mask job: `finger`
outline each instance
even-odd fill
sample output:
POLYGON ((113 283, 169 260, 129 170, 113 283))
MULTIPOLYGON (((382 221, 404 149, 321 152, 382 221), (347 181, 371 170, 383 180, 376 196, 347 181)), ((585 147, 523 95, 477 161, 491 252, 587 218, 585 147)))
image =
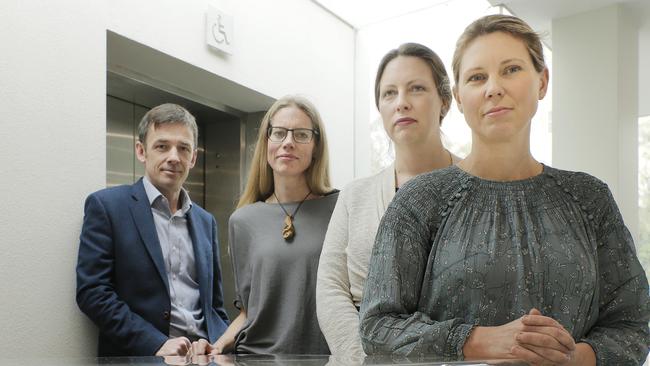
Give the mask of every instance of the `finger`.
POLYGON ((539 310, 535 308, 532 308, 527 316, 522 317, 522 322, 525 326, 523 331, 539 332, 547 334, 555 338, 569 350, 575 350, 575 343, 572 337, 561 324, 554 319, 550 317, 543 316, 539 310), (543 329, 537 327, 544 327, 543 329), (529 328, 531 327, 535 327, 537 328, 529 328))
POLYGON ((548 347, 553 347, 554 342, 556 342, 569 352, 575 350, 575 342, 572 336, 563 328, 531 326, 525 326, 522 333, 526 333, 530 334, 539 341, 532 344, 548 347), (535 337, 536 334, 542 337, 535 337))
POLYGON ((529 345, 520 344, 515 346, 511 349, 511 353, 517 358, 521 358, 529 362, 536 364, 546 364, 561 365, 567 363, 571 360, 573 353, 564 353, 553 349, 545 348, 529 345))
POLYGON ((182 343, 178 343, 174 349, 173 351, 173 355, 179 356, 183 356, 183 357, 187 355, 187 350, 182 343))
POLYGON ((511 347, 510 352, 514 358, 522 360, 529 364, 536 365, 540 365, 547 360, 536 353, 520 345, 516 345, 511 347))
POLYGON ((525 315, 521 318, 522 324, 526 325, 535 326, 551 326, 561 328, 565 328, 561 324, 554 319, 550 317, 544 316, 540 314, 529 314, 525 315))
POLYGON ((184 337, 179 337, 180 347, 181 353, 182 351, 181 355, 184 355, 191 354, 192 346, 192 345, 188 338, 184 337))
POLYGON ((528 345, 556 350, 563 353, 567 354, 574 350, 575 346, 573 348, 569 348, 560 342, 555 338, 549 335, 543 333, 533 332, 521 332, 516 335, 515 340, 520 344, 524 345, 528 345))
POLYGON ((193 355, 205 355, 209 346, 209 342, 207 340, 203 339, 199 339, 198 341, 192 342, 192 351, 193 355))
POLYGON ((223 346, 220 344, 215 344, 215 346, 212 351, 211 354, 218 355, 223 354, 223 346))
POLYGON ((212 347, 210 354, 215 355, 223 354, 224 352, 224 347, 225 349, 224 343, 222 339, 220 339, 216 341, 212 347))

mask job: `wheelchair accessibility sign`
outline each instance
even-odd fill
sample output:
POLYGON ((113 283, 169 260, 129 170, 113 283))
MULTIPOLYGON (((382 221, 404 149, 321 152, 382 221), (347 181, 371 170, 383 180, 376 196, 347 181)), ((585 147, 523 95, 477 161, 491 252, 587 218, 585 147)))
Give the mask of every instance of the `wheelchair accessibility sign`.
POLYGON ((232 55, 233 43, 233 21, 232 17, 212 7, 209 7, 206 16, 206 37, 208 45, 218 50, 232 55))

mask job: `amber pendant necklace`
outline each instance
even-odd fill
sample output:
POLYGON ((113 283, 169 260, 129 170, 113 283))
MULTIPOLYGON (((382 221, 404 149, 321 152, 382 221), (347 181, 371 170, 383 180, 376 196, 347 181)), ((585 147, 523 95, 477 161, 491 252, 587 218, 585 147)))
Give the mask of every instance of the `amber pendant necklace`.
POLYGON ((278 203, 286 215, 284 221, 284 227, 282 230, 282 236, 285 241, 291 241, 295 235, 295 228, 293 224, 294 218, 298 211, 301 206, 309 196, 312 192, 310 191, 300 202, 296 208, 293 212, 293 214, 289 214, 289 213, 282 204, 275 193, 275 191, 273 194, 278 203))

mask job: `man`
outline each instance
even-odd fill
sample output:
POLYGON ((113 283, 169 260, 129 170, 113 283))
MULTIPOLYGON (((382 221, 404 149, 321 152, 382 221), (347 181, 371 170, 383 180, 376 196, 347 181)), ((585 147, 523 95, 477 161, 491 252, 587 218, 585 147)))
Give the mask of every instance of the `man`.
POLYGON ((87 197, 77 265, 77 302, 80 308, 99 328, 98 356, 145 356, 186 355, 191 349, 191 342, 200 339, 207 339, 212 343, 224 332, 229 322, 224 310, 216 222, 213 216, 191 201, 187 192, 182 186, 197 158, 198 129, 194 117, 182 107, 172 104, 164 104, 151 109, 139 123, 139 140, 135 145, 137 157, 145 166, 145 176, 134 184, 104 189, 87 197))

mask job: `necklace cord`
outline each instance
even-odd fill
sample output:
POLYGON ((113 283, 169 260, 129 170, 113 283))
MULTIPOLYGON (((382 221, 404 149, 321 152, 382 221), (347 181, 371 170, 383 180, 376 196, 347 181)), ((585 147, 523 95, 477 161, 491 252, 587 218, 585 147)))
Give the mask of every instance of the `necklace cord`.
POLYGON ((311 193, 311 189, 306 196, 301 200, 291 216, 286 209, 282 204, 275 193, 274 191, 273 194, 281 208, 284 212, 286 216, 284 221, 285 225, 282 231, 282 235, 285 241, 291 241, 295 234, 295 229, 293 225, 293 220, 298 211, 301 206, 309 196, 311 193))
POLYGON ((306 196, 300 201, 298 205, 294 211, 292 215, 290 215, 286 209, 282 204, 275 193, 274 191, 273 194, 281 208, 287 216, 291 217, 293 219, 301 206, 306 200, 312 192, 311 193, 311 189, 306 196))

